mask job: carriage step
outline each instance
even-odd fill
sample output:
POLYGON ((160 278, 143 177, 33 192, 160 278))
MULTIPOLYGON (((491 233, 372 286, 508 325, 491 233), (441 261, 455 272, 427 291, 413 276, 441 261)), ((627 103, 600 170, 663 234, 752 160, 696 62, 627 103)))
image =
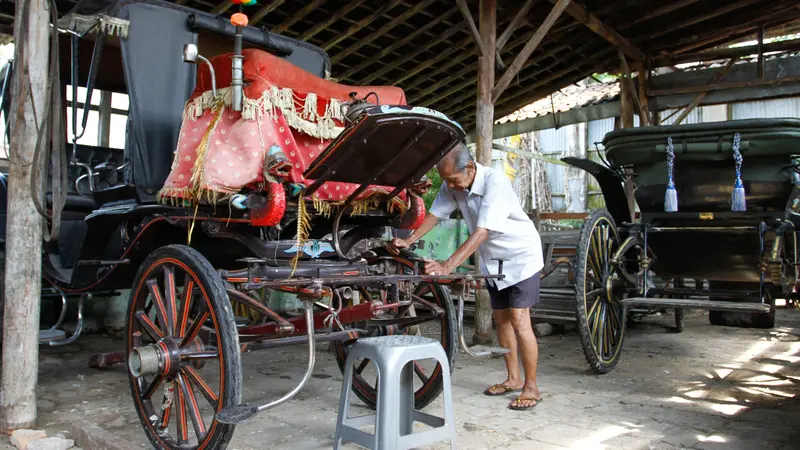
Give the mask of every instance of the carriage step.
POLYGON ((468 348, 468 353, 475 357, 500 356, 510 352, 510 350, 506 348, 502 347, 492 347, 481 345, 476 345, 468 348))
POLYGON ((66 337, 66 333, 62 330, 45 329, 47 330, 39 330, 39 343, 47 343, 60 340, 64 340, 66 337))
POLYGON ((124 259, 122 260, 86 260, 78 261, 77 264, 79 266, 113 266, 123 264, 129 264, 131 259, 124 259))
POLYGON ((764 313, 769 313, 770 307, 768 304, 749 302, 717 301, 690 299, 647 298, 641 297, 622 299, 621 303, 626 306, 681 308, 741 312, 764 313))

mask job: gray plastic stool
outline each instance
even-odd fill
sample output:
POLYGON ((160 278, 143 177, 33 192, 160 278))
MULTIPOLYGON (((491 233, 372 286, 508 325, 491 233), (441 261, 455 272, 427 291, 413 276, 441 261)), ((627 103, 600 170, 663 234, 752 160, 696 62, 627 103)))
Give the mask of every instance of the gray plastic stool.
POLYGON ((343 441, 351 442, 375 450, 404 450, 450 439, 451 449, 455 449, 455 429, 450 378, 450 370, 446 354, 438 341, 420 336, 394 335, 382 337, 359 339, 350 351, 346 363, 334 444, 334 449, 340 449, 343 441), (444 419, 414 409, 413 361, 429 358, 437 360, 442 365, 444 400, 444 419), (372 360, 378 367, 378 390, 376 414, 352 418, 348 416, 352 391, 353 364, 358 357, 372 360), (413 434, 413 425, 416 420, 435 428, 413 434), (358 427, 375 424, 375 435, 361 431, 358 427))

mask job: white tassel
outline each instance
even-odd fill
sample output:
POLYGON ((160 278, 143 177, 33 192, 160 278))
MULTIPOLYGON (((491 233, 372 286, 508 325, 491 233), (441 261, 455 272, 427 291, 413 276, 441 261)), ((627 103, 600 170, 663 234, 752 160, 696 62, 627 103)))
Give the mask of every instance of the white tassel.
POLYGON ((315 121, 319 118, 317 110, 317 95, 313 93, 308 93, 306 97, 303 112, 303 117, 308 120, 315 121))

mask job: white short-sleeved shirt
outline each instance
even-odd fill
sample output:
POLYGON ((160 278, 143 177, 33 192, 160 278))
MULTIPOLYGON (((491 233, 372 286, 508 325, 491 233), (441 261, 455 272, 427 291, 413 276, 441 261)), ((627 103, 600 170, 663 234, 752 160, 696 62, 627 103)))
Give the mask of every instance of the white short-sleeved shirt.
POLYGON ((471 189, 463 191, 451 190, 444 182, 433 203, 429 212, 441 219, 448 218, 456 208, 460 210, 467 224, 470 235, 478 228, 488 229, 488 237, 480 246, 478 250, 480 260, 481 272, 485 274, 498 274, 498 262, 492 259, 501 258, 506 260, 503 264, 503 273, 507 276, 502 280, 490 280, 500 289, 512 286, 534 275, 544 267, 541 239, 533 223, 523 210, 510 181, 505 175, 494 169, 476 163, 476 173, 471 189))

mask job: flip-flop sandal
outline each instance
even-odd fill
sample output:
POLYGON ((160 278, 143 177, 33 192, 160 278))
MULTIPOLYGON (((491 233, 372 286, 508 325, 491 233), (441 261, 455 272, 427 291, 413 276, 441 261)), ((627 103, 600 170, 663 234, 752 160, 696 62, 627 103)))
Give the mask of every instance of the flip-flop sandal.
POLYGON ((510 387, 510 386, 503 384, 496 384, 484 390, 484 394, 488 396, 500 396, 508 394, 510 392, 514 392, 518 390, 510 387), (499 392, 491 392, 498 389, 504 389, 499 392))
POLYGON ((542 397, 538 398, 518 396, 508 407, 513 410, 520 411, 531 409, 537 406, 540 402, 544 401, 542 397), (521 402, 525 402, 527 401, 533 401, 534 403, 530 405, 526 406, 516 406, 521 402))

